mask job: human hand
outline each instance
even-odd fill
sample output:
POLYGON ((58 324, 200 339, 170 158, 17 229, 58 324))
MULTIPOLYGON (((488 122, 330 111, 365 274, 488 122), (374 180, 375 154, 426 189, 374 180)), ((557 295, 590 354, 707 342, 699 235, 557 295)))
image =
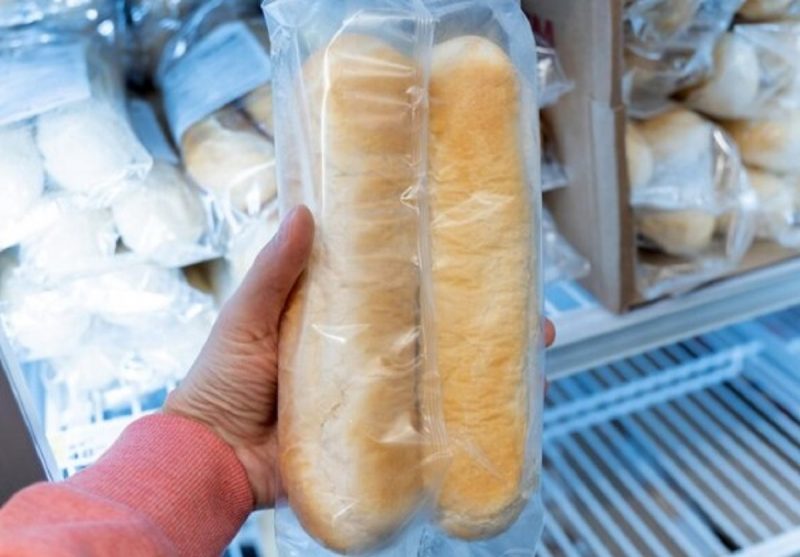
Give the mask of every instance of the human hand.
POLYGON ((279 324, 286 302, 310 255, 314 232, 313 218, 307 208, 301 207, 291 213, 283 222, 277 235, 260 253, 239 289, 223 308, 208 340, 188 375, 168 398, 162 411, 196 420, 205 424, 233 448, 248 476, 257 506, 272 506, 280 492, 277 465, 277 396, 279 324))
MULTIPOLYGON (((313 217, 304 206, 292 212, 284 221, 278 234, 260 253, 240 288, 223 309, 204 348, 187 376, 168 398, 162 411, 204 423, 233 448, 248 476, 257 506, 272 506, 281 492, 278 470, 277 412, 279 324, 288 298, 297 280, 305 268, 310 255, 314 232, 313 217)), ((551 321, 545 320, 545 341, 548 346, 554 341, 555 331, 551 321)))

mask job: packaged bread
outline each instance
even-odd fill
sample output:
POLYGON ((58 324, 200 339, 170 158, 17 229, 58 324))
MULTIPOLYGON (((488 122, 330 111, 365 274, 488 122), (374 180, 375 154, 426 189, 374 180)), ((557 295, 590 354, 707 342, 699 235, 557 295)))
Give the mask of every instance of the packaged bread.
POLYGON ((266 31, 262 20, 253 13, 256 4, 239 0, 216 0, 200 4, 182 23, 162 49, 156 80, 163 95, 165 111, 173 138, 180 148, 184 166, 194 182, 212 196, 228 224, 237 229, 248 218, 259 218, 261 210, 276 198, 274 144, 262 129, 267 129, 265 110, 270 101, 262 95, 269 83, 271 74, 266 31))
POLYGON ((650 299, 666 294, 682 292, 717 277, 736 266, 749 247, 755 230, 755 198, 747 180, 735 145, 719 127, 695 113, 684 108, 675 107, 649 120, 627 123, 626 152, 631 197, 640 252, 639 286, 645 298, 650 299))
POLYGON ((800 247, 800 223, 797 218, 798 190, 795 177, 770 173, 754 168, 747 168, 747 176, 758 200, 756 237, 761 240, 772 241, 789 248, 795 249, 800 247))
POLYGON ((302 201, 315 215, 316 233, 310 264, 290 303, 281 326, 279 416, 279 443, 281 478, 291 509, 307 532, 321 545, 341 553, 369 552, 385 544, 409 522, 424 501, 423 464, 426 425, 420 412, 418 388, 422 372, 417 198, 424 179, 425 75, 424 56, 429 56, 431 21, 412 1, 361 1, 332 4, 306 1, 278 1, 267 6, 266 13, 271 33, 287 33, 273 57, 273 91, 281 171, 280 178, 282 211, 302 201))
POLYGON ((743 159, 748 165, 775 173, 795 173, 800 172, 800 109, 761 119, 729 121, 724 124, 726 129, 738 146, 743 159))
POLYGON ((795 0, 746 0, 738 11, 738 15, 747 20, 754 21, 776 21, 800 17, 800 4, 795 0))

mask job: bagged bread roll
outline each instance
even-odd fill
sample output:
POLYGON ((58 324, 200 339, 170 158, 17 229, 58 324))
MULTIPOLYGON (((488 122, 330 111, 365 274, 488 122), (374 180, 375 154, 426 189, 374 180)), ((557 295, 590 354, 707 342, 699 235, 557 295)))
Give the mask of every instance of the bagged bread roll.
POLYGON ((755 110, 760 88, 760 74, 761 70, 756 49, 746 38, 729 31, 722 36, 715 47, 713 68, 706 80, 690 92, 686 100, 687 104, 695 109, 715 117, 730 118, 748 114, 755 110))
POLYGON ((526 467, 526 441, 530 428, 528 386, 530 342, 539 324, 530 290, 534 254, 532 238, 534 224, 522 129, 522 85, 511 58, 491 40, 475 36, 464 36, 441 43, 434 48, 430 89, 429 188, 430 192, 433 305, 435 309, 435 364, 441 380, 443 416, 452 458, 436 500, 440 524, 449 534, 469 540, 495 536, 513 523, 524 504, 529 471, 526 467))
POLYGON ((797 192, 795 187, 786 177, 766 172, 749 167, 746 174, 758 198, 758 219, 756 235, 759 239, 776 241, 789 247, 796 247, 795 214, 795 206, 797 202, 797 192))
POLYGON ((257 132, 235 107, 229 106, 218 111, 190 128, 182 138, 182 150, 187 171, 197 184, 217 196, 234 209, 250 214, 257 214, 261 207, 276 196, 275 159, 273 143, 257 132))
POLYGON ((265 133, 270 136, 274 136, 274 127, 272 101, 272 89, 271 84, 266 84, 259 87, 247 95, 242 101, 242 105, 245 111, 248 115, 260 128, 265 133))
POLYGON ((421 176, 412 156, 418 148, 420 129, 415 97, 422 83, 422 72, 413 59, 378 39, 343 32, 305 62, 302 79, 309 101, 310 154, 318 190, 313 200, 317 229, 312 257, 305 276, 289 306, 281 327, 279 435, 281 476, 291 506, 305 529, 325 546, 346 553, 364 551, 384 542, 407 521, 422 499, 421 450, 416 398, 418 318, 417 217, 407 198, 421 176))
POLYGON ((653 175, 654 169, 653 152, 634 122, 627 122, 626 127, 625 146, 628 177, 631 189, 638 189, 647 185, 653 175))
POLYGON ((11 126, 4 128, 0 128, 0 200, 0 228, 12 225, 24 216, 34 203, 43 193, 45 182, 45 175, 41 157, 34 141, 32 131, 29 127, 21 126, 11 126))
POLYGON ((739 147, 743 160, 749 165, 776 173, 793 173, 800 172, 800 110, 791 110, 773 117, 751 120, 739 120, 726 123, 725 128, 739 147))
POLYGON ((758 21, 779 20, 788 17, 798 15, 798 6, 796 0, 746 0, 739 10, 739 15, 744 18, 749 20, 758 21))

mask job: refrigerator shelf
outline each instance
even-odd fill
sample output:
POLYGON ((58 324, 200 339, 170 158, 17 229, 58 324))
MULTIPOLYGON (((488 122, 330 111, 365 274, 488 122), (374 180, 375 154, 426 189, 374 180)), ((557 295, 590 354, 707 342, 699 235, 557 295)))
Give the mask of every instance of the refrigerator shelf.
POLYGON ((776 265, 726 280, 676 298, 667 299, 624 315, 614 315, 602 308, 585 290, 575 283, 559 283, 546 287, 545 313, 555 322, 558 333, 556 344, 548 353, 547 372, 549 377, 556 378, 595 367, 660 346, 800 304, 800 289, 796 287, 800 274, 800 257, 776 265))
POLYGON ((548 390, 545 423, 543 490, 547 516, 540 557, 693 556, 717 556, 721 555, 786 557, 800 553, 800 407, 800 375, 791 357, 765 328, 748 324, 701 336, 553 382, 548 390), (663 377, 662 388, 642 389, 643 385, 656 384, 663 377), (683 373, 684 380, 672 381, 683 373))

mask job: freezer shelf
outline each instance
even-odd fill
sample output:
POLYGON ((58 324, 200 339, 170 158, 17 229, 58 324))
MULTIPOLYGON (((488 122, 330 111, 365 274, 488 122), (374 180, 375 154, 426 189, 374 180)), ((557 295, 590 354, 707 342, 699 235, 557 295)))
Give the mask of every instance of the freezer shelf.
POLYGON ((548 315, 555 322, 558 332, 556 344, 548 355, 547 372, 552 379, 594 367, 653 348, 792 306, 800 303, 800 289, 796 286, 800 278, 800 257, 720 282, 680 297, 666 300, 621 316, 612 314, 600 306, 588 293, 575 283, 562 283, 549 286, 546 290, 545 308, 548 315))
POLYGON ((800 554, 800 404, 800 374, 791 354, 782 348, 778 338, 759 322, 732 327, 552 382, 548 391, 545 415, 543 487, 547 517, 540 557, 696 556, 738 555, 780 557, 800 554))

